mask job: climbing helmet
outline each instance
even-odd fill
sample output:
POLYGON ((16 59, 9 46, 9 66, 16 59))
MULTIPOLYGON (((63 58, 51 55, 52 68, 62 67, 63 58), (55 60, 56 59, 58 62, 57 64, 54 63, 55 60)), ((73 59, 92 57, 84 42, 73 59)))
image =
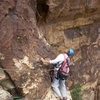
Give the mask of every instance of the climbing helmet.
POLYGON ((68 52, 71 57, 74 53, 74 50, 71 48, 70 49, 69 47, 68 52))

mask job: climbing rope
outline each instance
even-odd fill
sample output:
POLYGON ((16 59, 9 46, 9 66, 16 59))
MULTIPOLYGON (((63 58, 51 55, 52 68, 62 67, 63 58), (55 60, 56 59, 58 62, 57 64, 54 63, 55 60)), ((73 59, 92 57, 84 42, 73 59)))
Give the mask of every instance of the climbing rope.
MULTIPOLYGON (((7 71, 18 71, 23 72, 21 71, 25 72, 26 70, 26 72, 30 71, 35 72, 37 70, 35 69, 30 69, 32 70, 26 69, 21 70, 17 69, 10 69, 4 68, 0 68, 0 70, 7 71)), ((53 70, 55 69, 50 69, 46 71, 48 71, 48 72, 53 70)))

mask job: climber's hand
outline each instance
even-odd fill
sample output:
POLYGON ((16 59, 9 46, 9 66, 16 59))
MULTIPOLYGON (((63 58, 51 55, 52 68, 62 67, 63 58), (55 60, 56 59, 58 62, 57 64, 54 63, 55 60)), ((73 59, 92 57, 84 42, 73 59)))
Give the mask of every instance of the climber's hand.
POLYGON ((43 63, 44 64, 49 64, 49 60, 51 60, 49 58, 45 59, 41 58, 41 60, 43 63))
POLYGON ((44 59, 43 58, 39 59, 43 62, 44 62, 44 59))

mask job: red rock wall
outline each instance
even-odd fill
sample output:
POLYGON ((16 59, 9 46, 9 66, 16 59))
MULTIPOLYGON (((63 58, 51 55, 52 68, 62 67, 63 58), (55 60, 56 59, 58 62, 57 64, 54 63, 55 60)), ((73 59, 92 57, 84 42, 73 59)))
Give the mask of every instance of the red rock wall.
POLYGON ((26 96, 28 99, 29 100, 35 100, 42 98, 43 94, 45 94, 45 93, 47 89, 50 85, 50 81, 48 77, 49 77, 48 72, 47 72, 45 67, 43 67, 39 61, 39 58, 42 57, 53 57, 54 53, 44 40, 38 30, 36 23, 37 23, 36 18, 36 7, 35 3, 36 3, 34 0, 30 2, 27 0, 1 0, 0 3, 0 54, 2 54, 4 58, 0 60, 0 63, 3 68, 11 69, 15 69, 19 71, 8 71, 7 69, 7 72, 13 81, 17 90, 18 90, 19 94, 22 95, 26 96))
MULTIPOLYGON (((39 24, 39 28, 42 33, 51 46, 53 47, 57 55, 58 54, 65 51, 63 50, 66 50, 66 48, 73 48, 75 51, 75 53, 72 59, 73 65, 72 69, 73 73, 73 82, 68 81, 70 87, 71 86, 72 86, 78 81, 82 83, 83 87, 88 88, 95 88, 95 87, 100 79, 99 76, 100 78, 99 70, 100 72, 99 64, 100 66, 100 55, 99 57, 100 49, 100 1, 98 0, 48 0, 46 3, 49 7, 47 14, 45 23, 42 24, 39 24)), ((42 23, 42 19, 40 16, 40 22, 42 23)), ((39 10, 40 11, 42 12, 43 11, 39 10)))
POLYGON ((48 23, 52 23, 64 20, 64 21, 68 20, 72 20, 83 17, 87 17, 95 15, 100 13, 100 1, 98 0, 48 0, 47 3, 48 6, 49 4, 49 8, 47 20, 48 23))
MULTIPOLYGON (((95 87, 100 76, 99 72, 100 70, 99 66, 100 64, 100 23, 100 1, 98 0, 62 0, 30 0, 32 1, 26 0, 1 0, 0 3, 0 65, 4 68, 10 69, 14 69, 19 70, 14 72, 12 71, 7 71, 7 72, 13 81, 16 87, 16 88, 21 95, 23 95, 28 98, 28 100, 35 100, 41 99, 43 95, 45 95, 47 88, 50 87, 50 81, 48 73, 48 67, 42 66, 40 62, 39 63, 39 58, 44 57, 48 57, 53 58, 54 56, 53 49, 49 46, 51 45, 54 49, 57 54, 64 51, 65 49, 70 47, 74 49, 75 53, 72 59, 73 64, 74 64, 72 68, 73 74, 74 83, 78 81, 80 81, 86 87, 95 87), (39 25, 39 30, 38 28, 39 25)), ((70 82, 70 87, 74 84, 70 82)))

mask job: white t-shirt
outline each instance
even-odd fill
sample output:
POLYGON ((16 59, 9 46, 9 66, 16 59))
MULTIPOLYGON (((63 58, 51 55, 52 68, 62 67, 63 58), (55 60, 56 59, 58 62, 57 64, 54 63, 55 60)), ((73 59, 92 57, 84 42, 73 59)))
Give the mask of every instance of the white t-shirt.
MULTIPOLYGON (((65 57, 67 58, 68 58, 68 55, 66 54, 60 54, 53 60, 50 60, 50 64, 59 64, 59 65, 65 60, 65 57), (64 56, 66 57, 63 56, 66 55, 64 56)), ((56 70, 60 69, 58 68, 56 68, 56 70)), ((62 66, 60 66, 58 66, 60 67, 62 66)))

